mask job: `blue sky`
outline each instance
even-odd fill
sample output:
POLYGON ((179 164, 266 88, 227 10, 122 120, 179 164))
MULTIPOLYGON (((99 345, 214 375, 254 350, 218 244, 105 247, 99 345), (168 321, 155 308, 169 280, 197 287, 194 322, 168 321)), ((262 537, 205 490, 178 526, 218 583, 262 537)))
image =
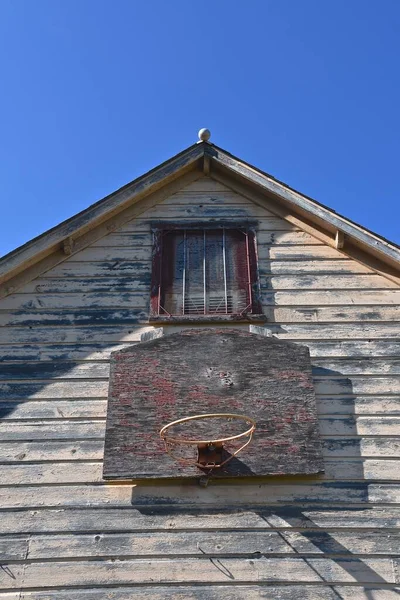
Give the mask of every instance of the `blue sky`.
POLYGON ((222 0, 198 3, 185 0, 62 0, 0 0, 0 55, 1 93, 0 192, 2 215, 0 226, 0 254, 6 253, 105 196, 196 141, 199 127, 210 127, 213 142, 374 231, 400 244, 398 184, 400 116, 400 2, 396 0, 252 0, 222 0))

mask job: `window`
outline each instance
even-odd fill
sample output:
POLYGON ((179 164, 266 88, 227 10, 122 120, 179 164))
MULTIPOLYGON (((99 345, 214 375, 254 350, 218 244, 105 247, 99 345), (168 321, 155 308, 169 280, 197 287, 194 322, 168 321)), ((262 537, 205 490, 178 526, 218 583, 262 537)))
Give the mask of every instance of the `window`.
POLYGON ((261 313, 259 302, 255 237, 253 230, 238 228, 189 228, 187 229, 160 229, 155 232, 155 238, 153 260, 153 278, 151 300, 151 317, 217 316, 228 315, 242 316, 261 313))

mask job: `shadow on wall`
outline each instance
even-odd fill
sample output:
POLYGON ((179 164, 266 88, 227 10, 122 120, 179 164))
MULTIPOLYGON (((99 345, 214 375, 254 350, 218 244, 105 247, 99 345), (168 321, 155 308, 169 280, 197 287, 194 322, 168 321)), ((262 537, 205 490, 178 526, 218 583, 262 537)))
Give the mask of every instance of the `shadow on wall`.
MULTIPOLYGON (((234 496, 229 490, 229 484, 212 484, 208 489, 202 489, 192 482, 194 489, 190 493, 189 482, 179 486, 166 484, 154 486, 148 483, 140 484, 133 488, 132 505, 144 515, 177 515, 200 520, 201 526, 207 529, 207 519, 210 518, 212 528, 218 529, 217 514, 226 522, 227 516, 232 515, 232 526, 229 531, 240 529, 244 547, 246 534, 236 516, 251 512, 265 522, 267 528, 262 530, 266 533, 273 531, 280 539, 284 547, 276 552, 285 553, 288 558, 296 558, 323 583, 330 584, 331 579, 326 579, 326 569, 319 569, 317 558, 326 558, 334 562, 340 570, 347 572, 346 578, 364 585, 388 585, 388 581, 364 561, 375 552, 353 552, 335 538, 335 534, 324 529, 334 527, 338 520, 342 521, 336 533, 365 525, 367 507, 351 507, 352 503, 367 503, 369 482, 364 480, 359 437, 356 427, 352 381, 338 372, 318 367, 315 371, 319 377, 335 383, 339 395, 329 397, 333 413, 338 402, 338 414, 343 410, 339 407, 346 403, 348 417, 344 418, 321 414, 326 474, 324 479, 319 476, 309 476, 261 478, 264 484, 262 492, 266 508, 254 507, 254 494, 260 496, 260 477, 255 485, 242 479, 235 485, 234 496), (313 520, 313 514, 323 511, 326 524, 319 524, 320 519, 313 520), (339 508, 327 507, 326 503, 339 503, 339 508), (283 504, 278 507, 267 507, 274 503, 283 504), (242 503, 239 488, 242 484, 242 503), (365 559, 359 557, 360 553, 365 555, 365 559)), ((265 538, 265 542, 259 542, 250 528, 247 532, 250 540, 251 552, 239 553, 241 558, 254 560, 271 557, 270 539, 265 538)), ((234 575, 223 562, 224 558, 238 557, 238 552, 209 554, 210 563, 226 577, 226 581, 234 580, 234 575)), ((355 534, 360 543, 371 534, 358 530, 355 534)), ((374 600, 374 588, 364 590, 364 598, 374 600)), ((340 593, 331 586, 332 598, 342 599, 340 593)), ((215 535, 223 531, 223 526, 215 535)), ((199 552, 206 554, 200 547, 199 552)), ((324 398, 322 405, 327 405, 324 398)), ((242 526, 247 522, 245 517, 242 526)), ((256 529, 260 531, 260 523, 256 529)))
MULTIPOLYGON (((173 485, 139 485, 133 488, 132 506, 145 515, 188 515, 202 522, 215 515, 228 516, 250 511, 265 523, 267 531, 273 530, 287 548, 288 554, 307 564, 321 582, 327 581, 318 571, 318 567, 311 559, 327 555, 343 570, 348 572, 351 582, 387 584, 386 580, 362 559, 336 540, 332 532, 323 530, 331 527, 313 517, 320 504, 324 503, 323 512, 332 514, 333 523, 341 511, 351 514, 348 521, 361 523, 366 507, 351 507, 352 503, 359 504, 368 503, 368 481, 364 481, 363 467, 361 459, 360 440, 356 427, 353 390, 351 380, 339 372, 316 367, 314 372, 322 389, 320 393, 319 414, 322 427, 324 451, 333 476, 324 481, 319 477, 298 477, 295 483, 290 477, 291 488, 279 489, 279 485, 289 482, 288 478, 282 477, 277 485, 275 477, 270 489, 266 477, 262 502, 266 505, 275 503, 275 507, 252 507, 250 488, 259 487, 243 485, 243 503, 239 497, 232 498, 227 485, 221 487, 221 497, 217 495, 218 485, 205 489, 196 489, 193 495, 197 500, 190 500, 190 495, 173 485), (301 539, 295 543, 288 535, 289 529, 297 529, 301 539), (337 503, 341 508, 326 508, 326 503, 337 503), (342 415, 345 404, 347 417, 335 417, 335 412, 342 415), (329 381, 334 392, 330 395, 324 392, 329 386, 329 381), (329 415, 322 407, 331 404, 329 415), (338 474, 346 479, 341 481, 335 479, 338 474), (209 506, 198 507, 202 503, 209 506)), ((68 381, 64 377, 73 369, 57 348, 57 340, 54 340, 58 360, 55 364, 49 359, 40 363, 3 363, 1 369, 3 381, 0 399, 0 418, 7 421, 18 406, 31 401, 33 395, 51 382, 68 381), (13 389, 8 381, 15 381, 17 385, 13 389)), ((209 555, 211 566, 218 569, 228 583, 234 576, 223 564, 223 558, 230 554, 219 554, 209 555)), ((97 324, 110 325, 136 325, 136 320, 126 321, 123 310, 119 312, 119 320, 103 321, 97 324)), ((273 324, 273 291, 267 287, 264 280, 263 292, 269 299, 268 320, 273 324)), ((243 557, 257 560, 270 555, 265 548, 255 548, 250 554, 239 554, 243 557)), ((365 598, 374 600, 373 590, 365 590, 365 598)), ((332 588, 333 598, 342 599, 340 594, 332 588)), ((241 535, 246 535, 240 525, 236 525, 241 535)), ((220 531, 218 524, 214 519, 213 527, 220 531)), ((85 325, 96 324, 86 319, 85 325)), ((274 331, 279 332, 279 326, 274 324, 274 331)), ((14 357, 9 360, 24 360, 14 357)), ((200 548, 199 554, 205 554, 200 548)))
MULTIPOLYGON (((366 561, 371 562, 371 553, 364 552, 365 558, 361 557, 335 539, 335 533, 324 531, 331 524, 337 526, 338 521, 348 519, 348 527, 358 528, 365 520, 364 509, 359 507, 340 509, 317 505, 306 508, 292 506, 268 507, 263 508, 247 506, 242 508, 204 508, 177 506, 151 506, 147 507, 134 505, 145 516, 165 516, 171 519, 184 517, 200 521, 205 531, 204 547, 198 546, 198 555, 209 560, 211 569, 216 568, 221 574, 221 581, 236 581, 231 562, 224 564, 224 560, 235 559, 254 561, 285 556, 300 563, 295 571, 301 575, 301 585, 321 583, 332 592, 332 599, 345 600, 349 598, 348 589, 343 597, 336 587, 346 586, 346 581, 350 581, 352 585, 366 586, 363 592, 365 600, 376 600, 375 591, 388 588, 388 593, 400 595, 397 583, 389 582, 370 566, 366 561), (210 545, 224 544, 224 527, 218 528, 218 518, 225 521, 225 531, 231 535, 230 545, 245 547, 248 551, 232 550, 209 551, 210 545), (227 518, 231 518, 238 530, 239 541, 233 539, 234 530, 226 528, 227 518), (335 568, 326 564, 328 560, 335 564, 338 572, 344 572, 342 576, 335 574, 335 568), (207 519, 214 530, 212 534, 207 529, 207 519), (260 542, 260 530, 265 534, 265 542, 260 542), (249 528, 249 521, 256 522, 255 526, 249 528), (237 525, 242 520, 242 526, 237 525), (308 573, 309 579, 304 575, 308 573)), ((246 583, 285 583, 293 585, 300 583, 294 579, 285 579, 285 573, 281 577, 275 572, 271 579, 268 565, 264 571, 260 564, 261 577, 253 582, 254 571, 249 567, 250 578, 246 583)), ((365 533, 359 530, 356 543, 363 539, 368 542, 369 532, 365 533)), ((240 569, 239 583, 243 583, 243 564, 240 569)), ((308 597, 304 589, 300 598, 308 597)), ((383 537, 387 537, 387 533, 382 533, 383 537)))

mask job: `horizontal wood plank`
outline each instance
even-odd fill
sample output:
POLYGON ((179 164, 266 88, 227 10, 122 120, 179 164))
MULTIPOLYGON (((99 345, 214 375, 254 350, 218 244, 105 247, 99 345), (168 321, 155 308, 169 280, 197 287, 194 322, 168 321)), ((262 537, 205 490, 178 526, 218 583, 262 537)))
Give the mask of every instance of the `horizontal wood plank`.
MULTIPOLYGON (((265 244, 272 245, 321 245, 322 242, 308 233, 300 230, 286 231, 261 231, 257 231, 257 245, 265 244)), ((137 247, 139 244, 143 246, 152 246, 152 237, 150 233, 125 233, 117 232, 111 233, 92 244, 90 248, 103 247, 137 247)))
MULTIPOLYGON (((58 439, 46 439, 45 445, 42 440, 20 441, 17 434, 16 439, 0 442, 0 463, 8 463, 38 461, 61 461, 102 460, 104 452, 104 441, 99 430, 99 437, 92 439, 77 439, 73 437, 75 429, 68 436, 67 431, 63 440, 61 432, 56 432, 58 439)), ((331 435, 322 437, 323 456, 327 458, 337 458, 341 457, 350 458, 400 458, 400 436, 371 437, 373 438, 355 436, 343 437, 331 435)), ((81 431, 78 426, 75 431, 78 436, 81 431)), ((44 436, 52 435, 45 431, 44 436)), ((92 431, 92 436, 97 433, 92 431)))
POLYGON ((66 362, 52 362, 16 363, 12 364, 8 363, 4 363, 0 364, 0 379, 5 380, 32 379, 30 380, 41 379, 108 379, 110 370, 109 362, 97 362, 93 361, 89 362, 74 362, 70 361, 66 362))
MULTIPOLYGON (((349 375, 353 377, 354 389, 358 386, 366 386, 366 381, 375 382, 381 379, 385 386, 388 381, 397 381, 400 371, 400 359, 389 357, 385 359, 379 358, 345 358, 341 359, 329 358, 313 358, 312 365, 314 378, 320 388, 316 393, 322 393, 322 386, 317 382, 332 382, 333 387, 335 381, 339 381, 338 385, 342 385, 342 378, 347 382, 349 378, 340 376, 349 375)), ((0 380, 32 380, 39 379, 43 380, 64 379, 109 379, 109 361, 105 359, 100 362, 92 360, 86 362, 68 361, 53 361, 14 363, 0 363, 0 380)))
POLYGON ((358 340, 354 341, 345 339, 346 340, 319 340, 302 342, 309 347, 311 356, 320 358, 322 357, 349 358, 358 357, 395 357, 400 356, 400 344, 396 339, 374 340, 358 340))
MULTIPOLYGON (((62 436, 63 430, 55 426, 55 433, 56 439, 47 439, 51 434, 44 428, 45 445, 42 440, 23 441, 18 439, 23 435, 20 427, 18 430, 20 434, 9 440, 0 442, 0 463, 8 463, 36 461, 58 461, 103 460, 104 446, 101 427, 98 431, 98 437, 93 439, 77 439, 73 437, 76 430, 76 435, 82 434, 82 429, 89 433, 88 429, 76 427, 71 431, 64 429, 64 439, 62 436)), ((381 438, 371 437, 349 436, 344 438, 328 434, 322 438, 323 456, 327 458, 336 458, 340 457, 351 458, 400 458, 400 436, 386 436, 381 438)), ((92 435, 96 435, 97 431, 92 429, 92 435)))
POLYGON ((15 344, 5 344, 1 346, 0 363, 5 363, 13 361, 25 364, 30 361, 59 361, 78 360, 82 361, 101 360, 109 360, 111 352, 122 349, 140 341, 136 342, 116 343, 115 342, 105 343, 70 344, 66 343, 55 344, 51 343, 15 344))
MULTIPOLYGON (((96 305, 92 306, 93 297, 89 295, 86 305, 79 309, 79 304, 76 300, 76 295, 70 294, 62 299, 61 306, 57 308, 56 296, 52 298, 53 307, 40 309, 36 308, 21 308, 11 311, 0 311, 0 326, 60 326, 123 325, 148 324, 148 304, 147 299, 138 294, 131 295, 127 294, 126 303, 129 308, 112 308, 116 300, 116 294, 106 294, 99 300, 97 292, 94 301, 96 305), (130 304, 137 307, 130 309, 130 304)), ((264 305, 263 310, 267 322, 282 323, 288 324, 293 323, 315 322, 322 323, 361 322, 400 321, 400 306, 346 306, 330 307, 332 306, 287 307, 264 305)), ((19 298, 22 303, 24 298, 19 298)))
MULTIPOLYGON (((140 341, 140 336, 147 331, 152 331, 152 327, 143 325, 123 326, 117 325, 113 327, 99 325, 95 327, 36 327, 31 329, 24 327, 3 327, 0 340, 2 344, 17 343, 54 343, 55 338, 61 343, 82 343, 101 342, 106 344, 111 342, 122 343, 140 341)), ((283 324, 268 324, 267 329, 278 338, 296 341, 297 340, 335 339, 339 340, 354 339, 379 339, 398 338, 400 334, 400 323, 375 323, 371 322, 360 325, 353 323, 339 323, 322 325, 318 323, 283 324)), ((174 331, 185 329, 184 325, 174 326, 174 331)))
MULTIPOLYGON (((127 296, 125 305, 130 306, 129 298, 133 299, 131 305, 137 305, 137 308, 111 308, 115 300, 115 295, 107 294, 101 299, 95 298, 96 306, 91 306, 92 298, 87 297, 87 306, 79 308, 75 297, 71 294, 59 303, 63 305, 72 304, 68 308, 56 307, 56 297, 53 301, 54 307, 45 309, 29 308, 0 312, 0 326, 91 326, 104 325, 108 326, 148 324, 148 306, 144 299, 137 295, 127 296), (112 305, 103 307, 99 304, 112 305)), ((326 323, 332 322, 336 324, 344 323, 392 321, 399 320, 400 307, 372 307, 367 306, 359 307, 312 307, 276 307, 265 305, 263 311, 267 322, 290 324, 311 322, 326 323)))
MULTIPOLYGON (((62 400, 58 399, 38 400, 17 400, 13 400, 0 402, 0 418, 6 420, 54 419, 77 418, 102 418, 106 417, 107 403, 106 399, 62 400)), ((351 397, 323 397, 317 397, 317 409, 320 416, 333 415, 383 415, 387 417, 400 415, 400 399, 396 397, 363 396, 351 397)))
POLYGON ((73 255, 73 261, 78 262, 129 261, 145 262, 151 260, 152 249, 151 242, 151 236, 148 236, 150 242, 145 245, 141 243, 135 246, 116 246, 88 247, 73 255))
MULTIPOLYGON (((100 362, 93 360, 84 362, 72 361, 53 361, 13 363, 0 363, 0 380, 51 379, 101 379, 109 377, 109 361, 105 359, 100 362)), ((359 376, 376 375, 383 376, 400 375, 400 358, 395 357, 379 358, 346 358, 338 359, 334 358, 313 358, 312 363, 313 374, 316 378, 324 376, 329 377, 340 377, 340 375, 348 375, 359 376)), ((90 348, 87 355, 91 356, 90 348)))
MULTIPOLYGON (((104 420, 70 420, 66 419, 52 420, 31 420, 23 421, 6 421, 0 422, 0 440, 5 441, 19 440, 60 439, 88 438, 95 439, 104 436, 104 420)), ((372 435, 376 436, 383 435, 395 436, 399 434, 400 417, 378 416, 349 416, 337 417, 333 415, 319 417, 319 427, 322 435, 333 436, 342 435, 346 436, 363 435, 372 435)))
POLYGON ((222 188, 213 190, 193 189, 191 186, 175 193, 164 200, 158 206, 162 209, 166 206, 185 205, 189 207, 200 204, 207 205, 216 205, 243 204, 247 203, 250 208, 256 205, 239 194, 220 184, 222 188))
POLYGON ((107 409, 107 400, 95 400, 91 399, 89 402, 77 400, 67 401, 31 401, 15 402, 0 402, 0 418, 4 420, 56 419, 85 418, 105 418, 107 409))
POLYGON ((120 343, 139 342, 142 334, 153 329, 153 327, 147 326, 128 326, 123 327, 119 326, 111 327, 104 326, 90 327, 79 327, 74 328, 62 327, 55 329, 51 327, 36 327, 31 329, 24 327, 3 328, 0 340, 1 343, 52 343, 56 340, 60 343, 98 342, 100 341, 106 344, 112 342, 120 343))
MULTIPOLYGON (((336 260, 334 259, 341 260, 346 256, 334 248, 324 245, 319 246, 311 245, 310 246, 304 245, 300 248, 293 246, 272 246, 260 245, 258 249, 260 261, 271 260, 296 260, 300 261, 307 260, 336 260)), ((392 282, 388 281, 388 287, 392 287, 392 282)))
MULTIPOLYGON (((27 383, 12 382, 0 384, 0 400, 36 398, 66 398, 106 398, 108 393, 108 378, 105 377, 96 381, 86 380, 75 380, 67 378, 62 381, 44 381, 40 383, 34 381, 27 383)), ((314 376, 314 382, 315 390, 318 395, 337 395, 346 396, 354 394, 398 394, 400 390, 400 377, 396 375, 386 376, 360 376, 344 377, 340 374, 326 377, 314 376)))
POLYGON ((345 357, 337 361, 335 358, 315 358, 312 360, 313 366, 313 373, 315 376, 322 375, 327 375, 335 373, 358 375, 388 375, 390 374, 395 375, 400 374, 400 358, 393 358, 389 357, 385 358, 357 358, 345 357))
POLYGON ((117 588, 101 587, 86 589, 71 587, 64 589, 33 591, 20 590, 22 592, 0 594, 0 600, 53 600, 55 591, 59 600, 122 600, 180 600, 234 600, 339 600, 355 600, 371 600, 373 595, 373 600, 398 600, 400 588, 389 584, 381 585, 368 584, 364 586, 351 584, 347 586, 319 585, 294 585, 288 584, 276 586, 267 582, 259 582, 253 585, 234 585, 226 584, 193 586, 189 584, 183 585, 142 585, 133 587, 128 584, 117 588))
MULTIPOLYGON (((23 442, 17 441, 0 442, 0 463, 17 462, 42 461, 59 461, 102 460, 104 453, 104 441, 101 439, 77 440, 50 440, 45 443, 38 441, 23 442)), ((399 458, 400 456, 400 439, 399 441, 399 458)))
POLYGON ((400 542, 400 533, 368 532, 330 532, 326 534, 317 531, 293 532, 289 530, 271 531, 200 531, 173 531, 145 533, 103 533, 100 525, 97 534, 51 535, 31 536, 28 543, 28 538, 4 537, 0 538, 0 556, 2 560, 15 561, 24 559, 29 548, 29 560, 105 557, 115 556, 137 558, 148 556, 166 557, 179 555, 183 557, 221 556, 225 557, 250 554, 275 555, 300 555, 313 556, 335 554, 335 556, 367 555, 397 555, 400 542))
MULTIPOLYGON (((44 278, 40 278, 27 285, 21 290, 19 290, 18 294, 38 294, 42 295, 55 293, 59 294, 103 292, 112 293, 116 292, 121 293, 125 292, 149 294, 151 279, 151 273, 149 268, 133 275, 128 272, 132 270, 132 263, 129 263, 129 268, 127 273, 122 273, 118 269, 114 274, 112 268, 112 263, 92 263, 90 268, 86 263, 73 263, 78 267, 75 276, 60 276, 44 278), (86 276, 82 272, 92 268, 91 274, 86 276)), ((63 263, 66 267, 71 263, 63 263)), ((4 306, 0 302, 0 307, 4 306)))
POLYGON ((18 421, 14 422, 4 421, 0 422, 0 441, 14 441, 21 440, 25 441, 36 440, 84 439, 104 439, 105 425, 105 420, 89 420, 83 421, 69 420, 63 420, 60 422, 39 420, 41 421, 18 421))
POLYGON ((366 289, 354 290, 340 290, 340 294, 337 290, 298 290, 276 291, 269 290, 264 288, 262 291, 262 302, 267 306, 300 306, 304 307, 323 306, 328 305, 335 306, 359 305, 359 306, 400 304, 400 290, 396 289, 384 290, 370 290, 366 289))
POLYGON ((31 510, 11 510, 0 514, 0 535, 20 534, 113 532, 192 531, 190 530, 221 531, 226 530, 233 531, 237 529, 249 531, 270 529, 289 531, 293 528, 306 533, 310 530, 323 535, 326 528, 336 536, 343 530, 348 530, 350 535, 361 533, 365 530, 387 530, 386 536, 400 528, 400 507, 391 507, 333 508, 282 506, 278 507, 265 505, 257 508, 227 509, 196 508, 180 510, 175 510, 173 506, 148 511, 132 508, 66 508, 31 510))
MULTIPOLYGON (((278 245, 262 243, 258 243, 258 254, 261 261, 268 260, 311 260, 320 259, 333 260, 331 259, 343 260, 345 256, 333 248, 320 244, 318 245, 314 243, 309 245, 304 244, 300 247, 292 245, 278 245)), ((151 247, 148 245, 141 245, 136 247, 116 246, 111 246, 88 248, 74 254, 73 259, 74 262, 125 261, 146 261, 151 259, 151 247)), ((384 285, 386 281, 386 287, 395 287, 395 284, 385 278, 381 278, 384 285)), ((204 208, 199 212, 213 212, 212 208, 211 210, 204 208)), ((169 219, 173 218, 173 211, 168 211, 170 214, 169 219)), ((243 210, 241 209, 235 208, 235 210, 243 210)))
POLYGON ((324 455, 330 457, 353 457, 357 456, 374 458, 385 457, 400 458, 400 435, 370 438, 357 436, 343 438, 328 434, 322 440, 324 455))
MULTIPOLYGON (((77 262, 69 260, 48 271, 40 278, 26 285, 20 292, 28 293, 37 292, 41 293, 50 292, 89 291, 99 289, 102 282, 100 278, 106 277, 110 278, 106 283, 117 289, 148 290, 150 285, 151 277, 151 265, 149 261, 117 261, 77 262)), ((264 261, 260 266, 260 271, 263 276, 276 275, 307 274, 311 275, 324 274, 368 274, 372 271, 360 263, 345 259, 335 260, 274 260, 264 261)))
MULTIPOLYGON (((119 289, 127 287, 129 277, 131 281, 128 289, 139 290, 149 290, 151 275, 150 254, 149 259, 144 261, 120 260, 111 261, 81 262, 72 260, 64 262, 50 270, 41 278, 24 287, 22 291, 26 293, 52 291, 59 292, 76 290, 76 286, 82 286, 77 291, 90 291, 97 284, 99 286, 101 282, 96 282, 96 278, 109 276, 111 285, 119 289), (61 281, 68 276, 68 281, 61 281), (88 277, 91 281, 85 281, 88 277)), ((337 274, 370 274, 371 270, 348 259, 326 260, 293 260, 264 260, 260 266, 260 276, 304 274, 312 275, 337 274)), ((390 282, 383 287, 392 288, 390 282)))
MULTIPOLYGON (((91 462, 76 462, 72 465, 68 462, 20 464, 6 464, 0 465, 0 481, 5 482, 9 485, 24 485, 79 483, 93 483, 102 482, 103 461, 91 462)), ((400 481, 400 460, 370 459, 329 459, 325 458, 324 463, 325 472, 317 476, 318 480, 333 480, 346 481, 367 480, 400 481)), ((171 460, 166 456, 167 461, 171 460)))
MULTIPOLYGON (((68 378, 56 380, 44 380, 40 382, 33 381, 25 382, 14 382, 0 383, 0 402, 15 399, 21 400, 28 399, 44 399, 49 398, 53 399, 94 398, 107 398, 108 392, 108 376, 93 380, 68 378)), ((400 376, 396 375, 384 376, 364 376, 354 375, 350 377, 344 377, 339 373, 334 376, 330 373, 327 377, 314 376, 314 385, 317 396, 332 396, 336 395, 345 397, 359 394, 386 395, 400 393, 400 376)))
MULTIPOLYGON (((42 278, 36 283, 35 288, 38 286, 40 291, 44 291, 43 282, 53 278, 57 279, 66 277, 70 278, 94 277, 111 276, 112 278, 131 277, 138 290, 140 285, 145 285, 148 290, 151 278, 151 265, 150 261, 112 261, 90 262, 81 262, 69 260, 58 265, 44 274, 46 279, 42 278)), ((73 281, 66 283, 73 285, 73 281)))
POLYGON ((223 220, 252 220, 258 218, 275 218, 273 213, 266 208, 261 207, 247 201, 243 202, 212 204, 207 203, 197 204, 193 203, 179 204, 168 204, 161 203, 142 213, 140 217, 141 220, 173 222, 174 224, 178 221, 184 223, 185 220, 192 221, 205 219, 207 227, 211 226, 214 219, 218 221, 223 220))
POLYGON ((374 375, 366 376, 356 375, 344 377, 334 371, 333 373, 329 373, 325 376, 314 376, 314 385, 317 394, 324 395, 369 394, 400 394, 400 378, 396 375, 380 376, 374 375))
POLYGON ((391 416, 400 414, 400 398, 396 396, 356 396, 342 397, 336 396, 332 397, 318 396, 317 401, 317 408, 320 415, 334 414, 343 415, 380 415, 391 416))
POLYGON ((118 293, 107 294, 98 292, 93 293, 72 294, 40 294, 36 295, 26 294, 19 294, 11 295, 3 299, 0 307, 7 309, 19 310, 23 309, 29 313, 34 310, 73 308, 83 311, 86 307, 91 308, 107 306, 121 308, 126 307, 140 309, 131 315, 136 319, 148 320, 148 310, 149 298, 148 294, 134 293, 130 293, 126 292, 122 294, 118 293))
POLYGON ((321 417, 319 420, 319 426, 322 434, 331 436, 340 435, 399 435, 400 417, 386 417, 381 416, 375 417, 360 416, 354 417, 350 416, 341 418, 331 417, 321 417))
POLYGON ((216 180, 211 177, 205 176, 201 176, 194 181, 189 183, 182 189, 176 193, 187 195, 185 194, 217 192, 222 193, 235 193, 228 188, 228 187, 216 180))
POLYGON ((353 582, 364 583, 396 583, 391 560, 383 558, 345 559, 311 558, 306 561, 300 557, 286 558, 270 558, 261 557, 252 559, 226 558, 221 561, 210 562, 206 559, 187 559, 171 560, 165 559, 121 560, 107 561, 103 560, 60 562, 28 562, 24 565, 9 563, 8 571, 0 570, 0 585, 7 588, 35 588, 47 581, 53 586, 129 584, 136 583, 189 582, 225 583, 229 580, 248 582, 270 581, 295 582, 320 582, 322 577, 326 582, 337 583, 353 582), (13 574, 11 578, 9 572, 13 574))
POLYGON ((277 290, 289 289, 293 290, 302 289, 316 290, 317 289, 340 290, 347 290, 352 288, 364 290, 365 289, 369 290, 374 288, 387 290, 390 287, 396 288, 394 283, 390 286, 386 284, 386 279, 378 275, 370 274, 365 275, 361 274, 342 274, 320 275, 303 274, 295 275, 265 275, 263 270, 260 281, 262 290, 265 291, 268 289, 277 290))
POLYGON ((148 246, 152 246, 152 235, 150 231, 148 232, 132 232, 130 233, 112 232, 96 241, 89 246, 92 248, 100 247, 127 246, 137 247, 139 245, 148 246))
MULTIPOLYGON (((230 210, 223 213, 220 212, 218 216, 211 215, 203 215, 208 227, 212 227, 212 224, 224 223, 228 219, 230 224, 235 220, 237 220, 238 225, 242 226, 248 221, 253 224, 256 219, 254 213, 246 207, 244 209, 246 214, 240 213, 233 214, 230 210)), ((147 216, 142 214, 140 217, 130 220, 117 230, 122 233, 136 233, 149 231, 161 220, 159 216, 151 218, 151 215, 147 216)), ((291 231, 297 229, 294 225, 279 217, 271 216, 263 216, 257 220, 258 230, 269 231, 291 231)), ((184 217, 179 220, 184 227, 185 222, 193 222, 193 215, 184 217)), ((171 217, 171 221, 176 221, 176 217, 171 217)), ((163 218, 163 223, 167 222, 167 219, 163 218)), ((258 214, 266 214, 261 212, 258 214)))
MULTIPOLYGON (((5 344, 1 345, 0 363, 9 361, 22 363, 42 361, 82 361, 109 360, 111 352, 122 349, 136 342, 129 341, 125 343, 111 342, 94 342, 73 344, 60 342, 56 344, 51 342, 28 344, 5 344)), ((350 358, 400 357, 400 342, 394 338, 389 340, 302 340, 301 344, 308 345, 312 357, 319 358, 350 358)))
POLYGON ((45 486, 0 487, 0 502, 3 509, 53 507, 128 507, 133 506, 147 510, 153 506, 164 507, 173 506, 177 510, 181 507, 206 505, 220 508, 233 506, 242 507, 248 505, 265 505, 266 500, 271 504, 293 503, 294 505, 307 503, 330 504, 340 504, 344 506, 364 504, 400 504, 400 485, 395 483, 339 482, 314 482, 308 483, 259 483, 255 484, 213 483, 205 489, 192 482, 182 485, 158 484, 154 487, 141 485, 113 484, 85 484, 45 486))

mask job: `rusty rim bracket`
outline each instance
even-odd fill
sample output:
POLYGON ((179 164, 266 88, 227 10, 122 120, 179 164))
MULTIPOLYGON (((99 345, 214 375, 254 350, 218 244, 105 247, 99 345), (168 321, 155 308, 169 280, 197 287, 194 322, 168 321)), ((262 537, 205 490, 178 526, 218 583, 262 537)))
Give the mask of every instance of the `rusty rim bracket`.
POLYGON ((230 413, 209 413, 202 415, 196 415, 176 420, 162 427, 160 431, 160 436, 164 443, 166 452, 175 460, 185 465, 191 464, 201 469, 210 469, 219 468, 226 464, 247 446, 251 442, 256 425, 256 422, 250 416, 230 413), (173 436, 169 434, 169 429, 173 426, 192 421, 209 418, 216 418, 237 419, 245 421, 250 426, 242 433, 232 436, 216 439, 195 439, 173 436), (197 446, 197 459, 183 458, 176 456, 175 449, 179 446, 197 446), (233 452, 223 461, 224 443, 243 438, 247 438, 240 448, 233 452))

